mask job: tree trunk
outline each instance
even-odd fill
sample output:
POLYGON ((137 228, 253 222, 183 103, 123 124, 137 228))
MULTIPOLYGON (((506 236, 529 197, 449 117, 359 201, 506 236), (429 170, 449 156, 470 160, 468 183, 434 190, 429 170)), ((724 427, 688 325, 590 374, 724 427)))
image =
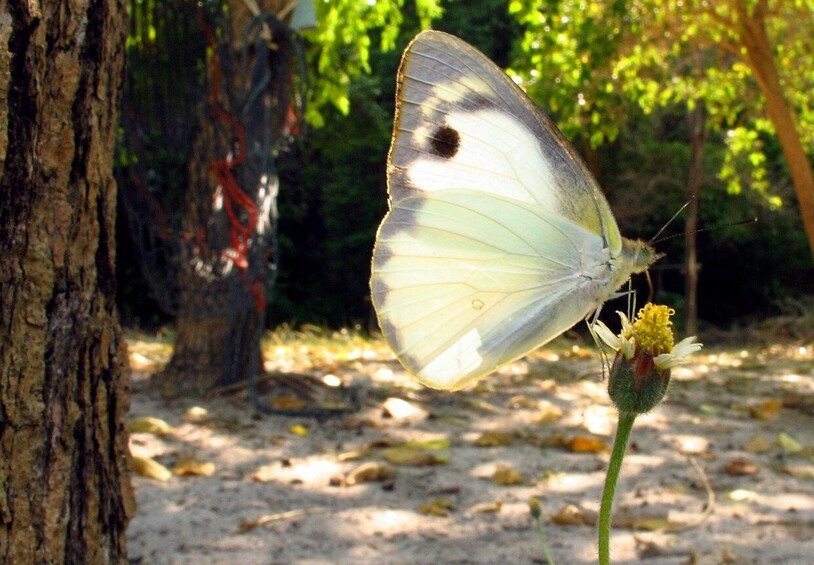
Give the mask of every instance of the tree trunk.
POLYGON ((758 3, 751 14, 747 11, 744 1, 739 0, 737 5, 741 27, 741 40, 746 50, 746 62, 750 67, 764 96, 766 112, 774 126, 785 158, 790 170, 804 225, 812 254, 814 254, 814 172, 796 125, 796 118, 792 109, 784 95, 772 47, 769 41, 765 26, 765 3, 758 3))
POLYGON ((703 150, 706 138, 705 119, 703 102, 697 101, 694 108, 688 113, 691 151, 687 184, 688 198, 687 214, 684 228, 685 244, 685 288, 684 317, 685 325, 684 332, 688 335, 697 335, 697 320, 698 316, 697 299, 698 276, 700 267, 697 261, 697 235, 700 193, 703 180, 703 150))
MULTIPOLYGON (((264 329, 265 295, 277 259, 273 245, 276 217, 277 178, 272 157, 284 138, 292 74, 293 36, 270 20, 261 27, 243 0, 230 2, 229 21, 224 32, 231 41, 213 50, 216 55, 210 63, 212 90, 206 107, 199 111, 200 126, 190 161, 183 225, 185 233, 196 235, 182 253, 180 264, 177 333, 173 357, 164 372, 163 389, 170 395, 202 392, 245 380, 260 369, 260 337, 264 329), (252 41, 246 29, 255 31, 260 40, 252 41), (239 229, 246 229, 243 240, 234 238, 239 229), (243 66, 244 54, 250 53, 249 64, 243 66), (258 84, 257 76, 268 78, 258 84), (235 183, 230 189, 230 174, 235 183)), ((265 14, 288 13, 293 4, 279 0, 266 0, 259 3, 265 14)))
POLYGON ((112 174, 117 108, 123 75, 126 14, 121 0, 96 0, 87 3, 8 0, 0 3, 0 285, 0 563, 126 563, 125 528, 135 506, 129 481, 127 435, 123 421, 130 401, 125 372, 126 351, 115 312, 114 239, 116 189, 112 174))

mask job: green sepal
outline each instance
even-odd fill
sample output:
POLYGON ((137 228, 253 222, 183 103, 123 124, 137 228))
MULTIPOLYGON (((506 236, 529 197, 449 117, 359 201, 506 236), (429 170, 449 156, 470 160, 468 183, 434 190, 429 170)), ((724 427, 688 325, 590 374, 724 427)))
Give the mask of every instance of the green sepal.
POLYGON ((610 398, 621 413, 643 414, 650 411, 663 400, 670 380, 670 370, 662 371, 657 369, 652 362, 652 358, 646 354, 637 354, 631 361, 617 354, 610 372, 608 390, 610 398))

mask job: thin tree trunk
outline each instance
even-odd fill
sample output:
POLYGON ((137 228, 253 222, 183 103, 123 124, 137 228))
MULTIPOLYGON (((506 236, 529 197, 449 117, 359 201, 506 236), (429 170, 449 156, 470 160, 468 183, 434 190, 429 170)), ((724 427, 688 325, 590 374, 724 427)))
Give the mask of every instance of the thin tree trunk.
POLYGON ((697 291, 700 266, 697 261, 697 235, 700 193, 703 180, 703 152, 706 136, 704 109, 702 101, 697 101, 694 108, 688 114, 691 150, 687 185, 688 199, 687 213, 684 230, 685 248, 685 289, 684 312, 685 327, 684 332, 689 335, 697 335, 698 308, 697 303, 697 291))
MULTIPOLYGON (((247 31, 254 15, 242 0, 231 0, 229 13, 230 44, 215 51, 220 59, 212 61, 210 80, 217 85, 207 107, 199 112, 200 127, 190 160, 184 216, 184 232, 196 235, 195 241, 181 252, 177 333, 173 357, 163 373, 163 389, 170 395, 204 392, 245 380, 261 367, 260 336, 264 329, 265 294, 271 272, 269 261, 276 261, 272 242, 276 215, 277 179, 271 154, 282 135, 283 115, 276 116, 290 87, 292 37, 266 26, 260 36, 273 42, 271 58, 255 43, 250 65, 242 66, 247 31), (231 219, 228 214, 229 188, 213 172, 212 163, 229 160, 242 197, 251 200, 257 215, 253 226, 246 208, 235 211, 231 219), (240 225, 253 229, 242 257, 235 245, 235 216, 240 225), (258 72, 271 72, 261 93, 243 104, 238 93, 253 91, 258 72), (239 130, 245 133, 245 146, 241 146, 239 130)), ((291 3, 280 0, 264 0, 258 3, 265 14, 290 15, 291 3)))
MULTIPOLYGON (((191 245, 182 248, 179 263, 177 333, 173 355, 163 374, 163 390, 170 396, 205 393, 216 387, 229 385, 247 379, 250 365, 247 361, 260 359, 258 332, 262 332, 260 310, 264 304, 266 258, 261 256, 262 230, 269 230, 269 217, 258 215, 256 229, 252 235, 252 248, 245 258, 246 265, 239 268, 231 235, 232 225, 223 204, 225 190, 211 172, 211 162, 224 158, 230 151, 234 154, 240 151, 232 146, 234 131, 219 130, 217 120, 202 106, 199 112, 200 129, 191 155, 183 221, 184 231, 198 235, 191 245)), ((249 175, 244 162, 241 178, 255 178, 254 186, 239 187, 255 204, 258 210, 268 210, 271 206, 267 201, 276 198, 276 190, 260 191, 258 187, 260 174, 249 175)), ((240 214, 239 221, 248 224, 247 214, 240 214)), ((227 96, 221 96, 221 102, 227 104, 227 96)), ((228 112, 238 113, 227 106, 228 112)))
POLYGON ((111 173, 116 119, 123 74, 126 11, 121 0, 97 0, 87 3, 8 0, 0 3, 0 563, 127 563, 124 530, 135 508, 128 473, 127 435, 123 421, 130 401, 125 372, 126 352, 115 311, 114 238, 116 187, 111 173))
POLYGON ((766 113, 774 125, 782 150, 790 171, 811 251, 814 255, 814 171, 797 128, 795 115, 784 95, 772 47, 769 41, 765 26, 766 6, 765 2, 758 3, 750 15, 743 0, 738 0, 737 4, 739 17, 741 24, 741 40, 746 50, 746 62, 750 67, 764 96, 766 113))

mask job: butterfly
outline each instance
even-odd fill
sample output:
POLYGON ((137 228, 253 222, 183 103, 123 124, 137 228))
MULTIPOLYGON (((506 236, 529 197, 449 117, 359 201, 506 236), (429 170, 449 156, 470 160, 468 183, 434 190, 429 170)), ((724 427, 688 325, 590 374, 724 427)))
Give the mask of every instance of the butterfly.
POLYGON ((604 195, 578 155, 554 124, 498 66, 465 41, 439 31, 425 31, 416 36, 404 51, 397 77, 396 111, 387 167, 389 210, 379 227, 373 252, 370 288, 381 331, 403 366, 429 387, 454 391, 537 348, 595 312, 632 274, 645 271, 659 256, 647 242, 623 238, 604 195))

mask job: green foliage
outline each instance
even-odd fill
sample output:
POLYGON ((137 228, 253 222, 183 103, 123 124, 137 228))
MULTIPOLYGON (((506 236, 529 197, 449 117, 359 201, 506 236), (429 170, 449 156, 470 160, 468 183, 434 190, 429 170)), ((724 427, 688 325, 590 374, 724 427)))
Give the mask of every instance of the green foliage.
POLYGON ((763 99, 743 47, 747 33, 740 22, 762 7, 766 9, 766 32, 778 51, 775 55, 787 98, 797 112, 800 135, 807 146, 814 149, 814 61, 809 42, 814 34, 814 15, 811 2, 726 0, 721 2, 690 0, 674 5, 657 0, 560 0, 511 0, 508 8, 526 30, 512 71, 535 99, 552 110, 567 135, 588 138, 594 147, 614 139, 631 103, 648 112, 682 103, 692 108, 697 100, 704 100, 708 127, 723 133, 732 152, 721 172, 731 190, 739 190, 744 181, 776 203, 778 196, 770 194, 758 135, 772 132, 772 126, 763 116, 763 99), (751 175, 735 174, 745 163, 751 175))
MULTIPOLYGON (((350 110, 350 91, 352 86, 362 75, 370 73, 371 48, 375 46, 371 35, 376 31, 379 36, 378 47, 382 52, 394 49, 396 40, 404 22, 404 0, 361 1, 357 0, 333 0, 316 2, 318 24, 315 28, 302 32, 310 45, 308 50, 310 98, 307 107, 306 119, 315 127, 325 126, 324 110, 328 106, 332 106, 346 116, 350 110)), ((414 0, 414 8, 420 27, 425 28, 443 13, 438 0, 414 0)))
MULTIPOLYGON (((726 326, 734 320, 772 314, 787 297, 814 291, 808 260, 807 245, 800 218, 795 209, 794 193, 776 140, 768 136, 764 141, 765 166, 774 191, 784 203, 779 209, 758 192, 749 190, 733 196, 717 174, 730 151, 721 143, 709 142, 704 153, 699 228, 711 230, 698 234, 698 260, 701 266, 699 285, 699 306, 702 322, 726 326), (757 223, 731 225, 757 217, 757 223)), ((599 180, 608 195, 624 235, 650 239, 686 201, 684 187, 690 156, 686 116, 682 106, 657 110, 652 114, 632 111, 614 143, 604 145, 599 152, 599 180)), ((655 298, 658 302, 671 304, 679 312, 684 291, 683 237, 673 237, 655 245, 666 256, 650 269, 658 293, 655 298)), ((666 229, 662 237, 681 234, 680 220, 666 229)), ((646 296, 648 289, 640 280, 638 284, 639 296, 646 296)))
MULTIPOLYGON (((272 301, 270 317, 272 323, 287 321, 321 323, 333 325, 356 323, 373 326, 372 308, 368 299, 371 253, 377 227, 387 209, 385 171, 393 118, 396 73, 402 49, 423 25, 418 15, 404 12, 396 49, 383 51, 371 48, 368 61, 372 74, 355 79, 348 90, 351 111, 346 115, 335 107, 326 106, 322 111, 324 126, 313 131, 297 150, 281 161, 280 234, 282 248, 280 273, 272 301)), ((465 37, 498 61, 507 62, 519 27, 507 16, 504 0, 480 0, 476 2, 444 4, 444 17, 433 24, 438 29, 465 37)), ((370 39, 370 46, 380 44, 375 34, 370 39)))
POLYGON ((626 25, 625 2, 618 0, 585 4, 577 1, 547 2, 512 0, 509 4, 509 11, 526 30, 519 46, 520 54, 514 62, 510 73, 529 94, 555 116, 563 132, 570 138, 580 136, 590 139, 593 148, 615 138, 624 116, 618 78, 612 64, 626 25))
MULTIPOLYGON (((687 40, 662 41, 645 11, 655 0, 632 3, 620 0, 535 2, 531 0, 511 0, 509 16, 506 0, 478 0, 471 2, 443 2, 444 14, 432 26, 465 38, 503 66, 513 61, 512 73, 555 118, 578 147, 594 147, 590 161, 626 235, 648 239, 683 205, 689 154, 686 109, 697 99, 703 99, 712 125, 720 135, 711 136, 705 152, 700 228, 718 228, 699 235, 700 310, 705 321, 724 325, 742 316, 765 314, 783 297, 814 289, 806 273, 808 256, 786 167, 771 125, 755 110, 763 100, 756 93, 750 69, 733 54, 713 49, 709 40, 700 43, 706 72, 694 75, 695 60, 681 51, 711 29, 687 29, 687 40), (759 224, 720 226, 757 216, 759 224), (760 191, 741 189, 752 182, 760 191)), ((312 123, 323 124, 280 157, 280 271, 269 308, 270 322, 374 325, 368 295, 369 263, 376 228, 387 208, 385 166, 392 124, 396 69, 404 45, 441 10, 437 1, 317 2, 322 27, 308 32, 312 123)), ((168 1, 164 16, 134 13, 128 45, 128 92, 156 108, 155 115, 175 115, 172 131, 194 131, 194 101, 200 100, 205 44, 193 11, 172 12, 179 4, 168 1)), ((150 150, 150 182, 185 186, 188 146, 176 139, 162 139, 158 125, 144 130, 142 141, 150 150)), ((814 130, 811 98, 813 74, 804 72, 812 56, 793 41, 778 46, 778 60, 802 71, 783 78, 798 93, 790 97, 798 111, 802 133, 814 130)), ((149 321, 146 289, 125 244, 119 251, 120 302, 132 316, 149 321)), ((668 255, 651 271, 662 297, 683 295, 681 237, 658 243, 657 248, 668 255)), ((790 21, 783 30, 776 21, 772 33, 795 38, 808 23, 790 21)), ((132 0, 131 9, 161 8, 160 3, 132 0)), ((121 148, 120 165, 132 165, 133 154, 121 148)), ((181 190, 175 205, 168 206, 169 213, 184 208, 181 190)), ((798 9, 811 9, 810 3, 797 0, 798 9)), ((666 234, 682 231, 674 224, 666 234)))
POLYGON ((367 321, 370 307, 366 299, 370 265, 370 256, 377 224, 386 211, 385 162, 390 134, 392 116, 387 109, 378 103, 383 77, 362 77, 351 91, 351 111, 347 117, 336 110, 326 109, 326 127, 313 131, 307 141, 281 162, 280 226, 281 260, 280 273, 272 300, 271 318, 273 322, 289 321, 323 323, 335 325, 367 321))

